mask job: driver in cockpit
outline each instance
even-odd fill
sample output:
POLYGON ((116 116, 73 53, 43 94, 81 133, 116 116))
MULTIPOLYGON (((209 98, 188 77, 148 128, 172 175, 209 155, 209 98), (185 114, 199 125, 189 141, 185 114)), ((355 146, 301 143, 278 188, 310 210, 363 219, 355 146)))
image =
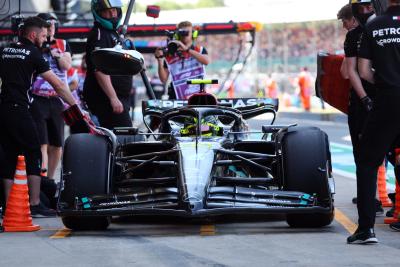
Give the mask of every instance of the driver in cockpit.
MULTIPOLYGON (((215 117, 213 116, 209 116, 201 119, 200 126, 200 131, 198 132, 199 136, 205 137, 222 136, 223 134, 223 127, 219 126, 215 117)), ((184 137, 192 136, 196 136, 196 131, 198 124, 198 119, 194 117, 191 117, 186 119, 184 126, 180 131, 181 136, 184 137)))

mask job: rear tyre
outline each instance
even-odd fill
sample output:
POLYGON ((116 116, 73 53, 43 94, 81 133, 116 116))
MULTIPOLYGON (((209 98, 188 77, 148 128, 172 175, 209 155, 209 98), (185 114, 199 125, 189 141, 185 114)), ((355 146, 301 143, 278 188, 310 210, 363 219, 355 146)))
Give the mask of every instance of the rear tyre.
MULTIPOLYGON (((87 134, 76 134, 70 136, 66 141, 63 157, 63 175, 64 189, 61 191, 58 206, 59 210, 67 209, 74 209, 75 197, 79 198, 89 196, 100 194, 107 194, 109 189, 109 181, 111 161, 111 145, 105 136, 98 136, 87 134)), ((73 230, 102 230, 107 228, 111 220, 107 217, 91 217, 65 216, 61 218, 66 227, 73 230)))
POLYGON ((282 141, 282 145, 284 180, 284 190, 291 191, 297 191, 307 193, 311 195, 316 194, 319 205, 330 209, 329 213, 291 214, 287 214, 287 223, 292 227, 321 227, 329 225, 333 221, 334 215, 333 200, 328 180, 331 170, 329 143, 327 135, 319 129, 314 127, 292 127, 284 137, 282 141))

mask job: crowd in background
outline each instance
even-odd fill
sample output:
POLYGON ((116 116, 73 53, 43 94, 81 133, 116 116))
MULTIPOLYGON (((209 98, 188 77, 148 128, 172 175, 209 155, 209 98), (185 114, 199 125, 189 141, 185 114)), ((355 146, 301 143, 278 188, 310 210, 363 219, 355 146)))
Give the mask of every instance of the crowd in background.
MULTIPOLYGON (((265 91, 272 78, 277 86, 277 95, 281 97, 284 93, 291 95, 293 103, 301 103, 296 97, 299 91, 297 80, 298 75, 303 67, 307 67, 311 77, 316 78, 317 51, 325 51, 331 53, 342 53, 342 46, 345 36, 345 31, 337 20, 330 21, 264 25, 261 31, 256 33, 255 44, 249 60, 241 75, 235 81, 236 96, 253 96, 261 92, 266 95, 265 91)), ((250 46, 250 39, 249 34, 235 34, 200 35, 196 41, 198 44, 206 46, 212 62, 206 68, 207 75, 223 80, 237 58, 240 50, 239 62, 242 62, 250 46)), ((156 76, 156 60, 152 54, 144 54, 149 73, 156 76)), ((151 42, 165 40, 166 38, 153 37, 141 39, 151 42)), ((140 92, 140 87, 138 98, 141 99, 140 92)))
MULTIPOLYGON (((317 51, 326 51, 330 53, 335 53, 341 50, 345 35, 345 31, 337 20, 331 21, 264 25, 263 29, 256 34, 256 42, 253 54, 257 61, 257 67, 260 72, 277 71, 278 69, 297 72, 306 63, 310 63, 308 67, 313 73, 316 67, 310 64, 316 65, 316 59, 317 51)), ((197 41, 200 45, 206 44, 208 48, 208 52, 212 61, 208 68, 208 72, 219 71, 214 66, 229 68, 230 64, 235 60, 242 40, 246 38, 243 34, 223 34, 219 35, 200 35, 197 41)), ((149 66, 153 65, 154 60, 151 55, 146 55, 146 61, 149 66)), ((160 37, 152 37, 145 40, 160 40, 160 37)))

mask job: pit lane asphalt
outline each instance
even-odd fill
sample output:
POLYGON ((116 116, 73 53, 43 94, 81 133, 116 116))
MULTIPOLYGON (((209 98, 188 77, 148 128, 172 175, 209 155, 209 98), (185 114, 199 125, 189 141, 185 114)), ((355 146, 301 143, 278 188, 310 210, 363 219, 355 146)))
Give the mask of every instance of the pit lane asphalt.
MULTIPOLYGON (((320 229, 290 229, 282 216, 273 216, 257 221, 235 219, 213 222, 181 222, 162 218, 144 219, 114 220, 108 231, 82 232, 65 231, 59 218, 34 219, 34 223, 41 224, 42 230, 31 233, 0 233, 0 266, 251 266, 398 266, 400 259, 400 233, 391 231, 383 222, 383 217, 377 217, 376 233, 381 244, 365 246, 345 244, 345 239, 356 225, 357 214, 355 205, 351 203, 351 198, 355 196, 356 184, 354 179, 335 174, 336 188, 335 205, 337 210, 335 221, 328 227, 320 229)), ((295 123, 318 126, 327 132, 331 141, 347 144, 346 137, 348 133, 345 119, 320 121, 321 114, 307 113, 287 114, 281 112, 275 124, 286 124, 295 123)), ((255 129, 265 122, 256 119, 252 124, 255 129)))

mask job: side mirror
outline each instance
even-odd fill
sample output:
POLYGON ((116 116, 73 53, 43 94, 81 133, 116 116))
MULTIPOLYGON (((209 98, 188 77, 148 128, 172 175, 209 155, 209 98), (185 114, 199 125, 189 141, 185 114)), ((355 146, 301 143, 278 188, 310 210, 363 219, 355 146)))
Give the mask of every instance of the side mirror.
POLYGON ((159 17, 160 9, 160 7, 156 5, 151 5, 147 6, 146 10, 146 14, 148 17, 157 18, 159 17))

